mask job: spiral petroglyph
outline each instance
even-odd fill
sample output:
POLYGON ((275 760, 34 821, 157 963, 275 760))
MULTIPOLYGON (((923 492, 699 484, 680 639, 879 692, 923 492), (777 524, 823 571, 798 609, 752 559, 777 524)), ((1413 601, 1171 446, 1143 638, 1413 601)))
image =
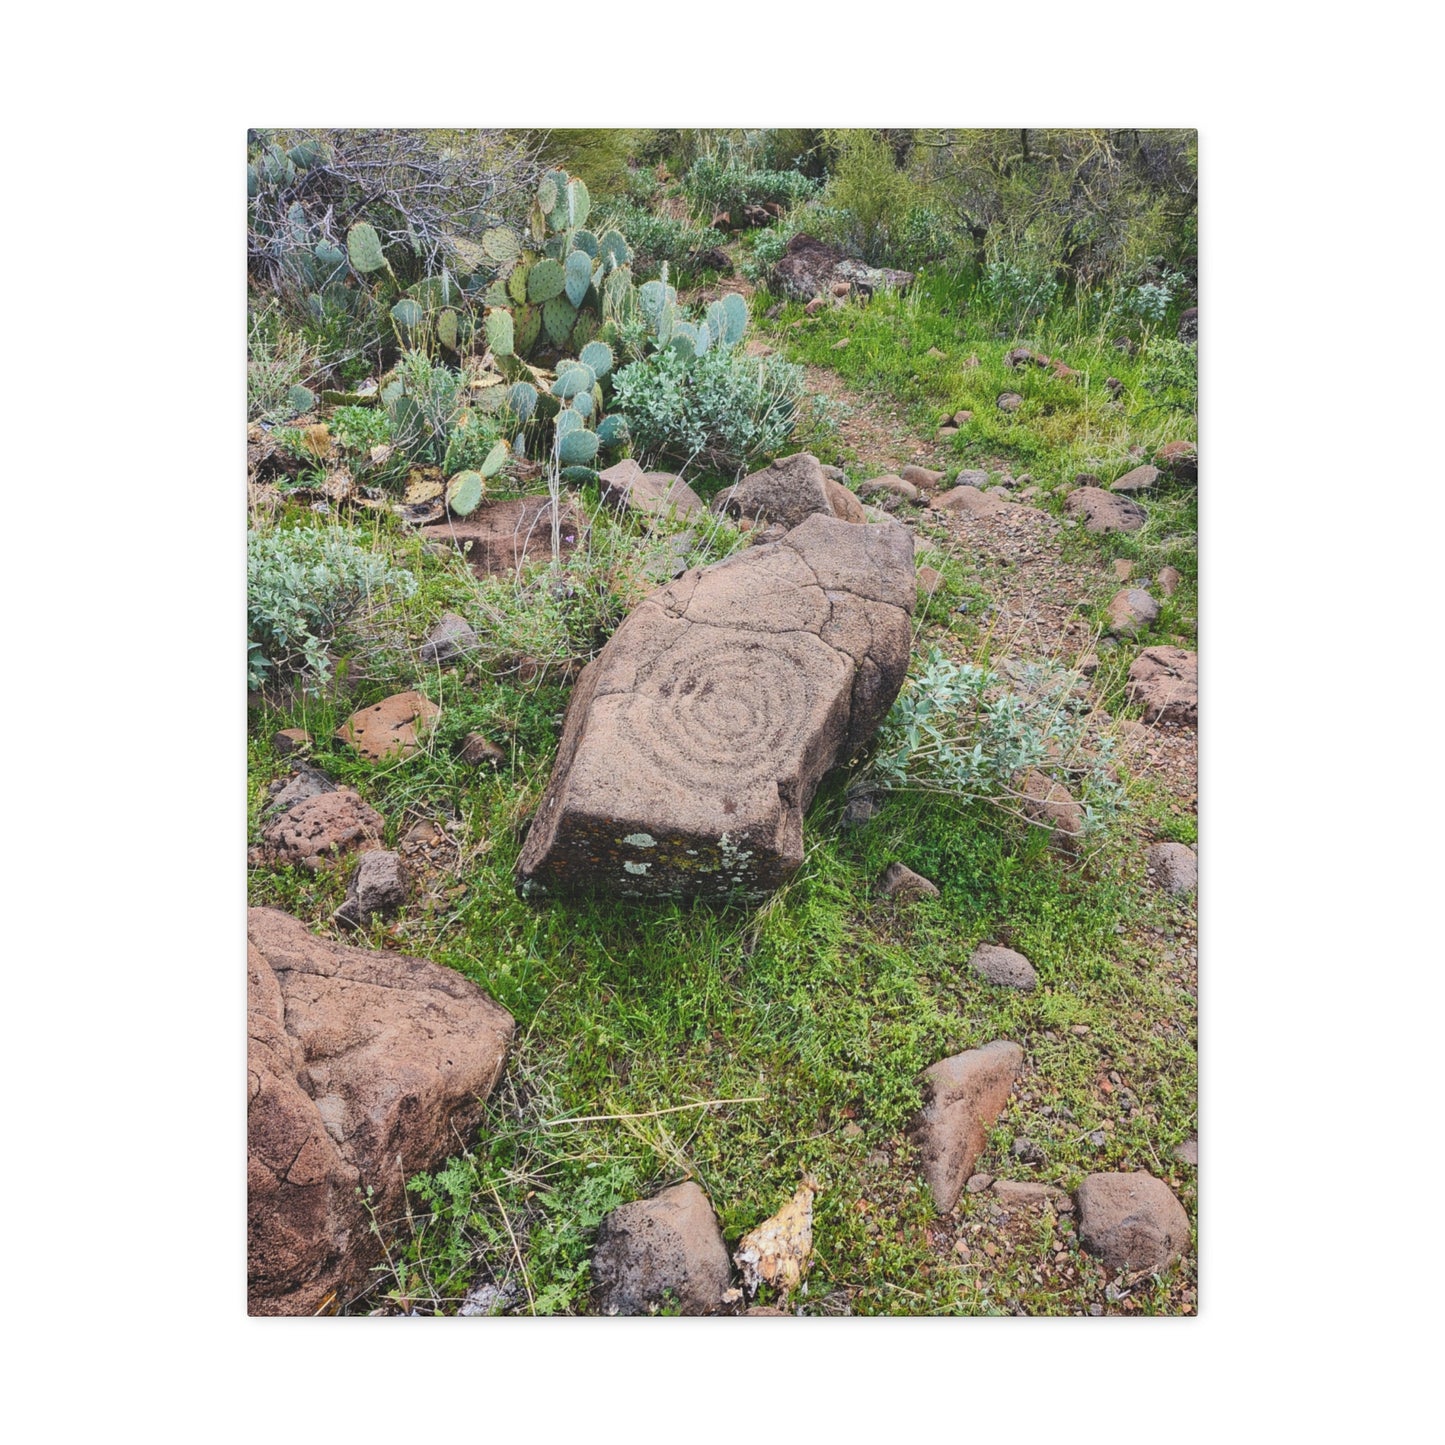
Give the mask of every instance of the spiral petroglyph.
POLYGON ((803 860, 803 815, 822 776, 867 740, 894 699, 906 671, 915 588, 911 540, 897 525, 859 526, 817 513, 776 541, 683 576, 640 603, 578 680, 567 714, 557 762, 517 866, 517 884, 523 895, 594 888, 640 897, 758 895, 784 882, 803 860))

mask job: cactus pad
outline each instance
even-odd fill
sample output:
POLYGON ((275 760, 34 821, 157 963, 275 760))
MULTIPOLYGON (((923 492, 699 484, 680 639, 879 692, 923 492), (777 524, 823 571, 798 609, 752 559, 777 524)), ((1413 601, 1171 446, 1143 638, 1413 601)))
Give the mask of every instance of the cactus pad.
POLYGON ((497 441, 490 450, 480 468, 480 472, 483 478, 491 478, 498 474, 509 459, 510 449, 506 441, 497 441))
POLYGON ((524 306, 515 315, 515 349, 518 354, 525 355, 534 347, 541 333, 542 321, 542 311, 540 307, 524 306))
POLYGON ((590 287, 592 263, 590 256, 582 250, 572 250, 566 258, 564 287, 567 298, 575 306, 580 306, 590 287))
POLYGON ((549 257, 539 261, 531 268, 527 277, 527 299, 535 303, 547 302, 561 295, 565 282, 565 273, 561 264, 549 257))
POLYGON ((594 233, 585 229, 578 229, 573 238, 574 247, 585 252, 589 257, 595 260, 600 256, 600 243, 594 233))
POLYGON ((591 341, 581 349, 578 359, 583 364, 589 367, 597 378, 601 378, 611 370, 614 359, 612 349, 603 341, 591 341))
POLYGON ((632 253, 624 237, 615 229, 608 229, 601 238, 599 244, 601 254, 613 268, 626 264, 632 259, 632 253))
POLYGON ((425 320, 425 313, 421 305, 411 297, 404 297, 391 308, 391 317, 398 326, 409 329, 419 326, 425 320))
POLYGON ((496 357, 505 357, 513 355, 515 338, 513 318, 510 311, 498 308, 491 311, 486 315, 485 328, 488 345, 496 357))
POLYGON ((559 348, 567 341, 576 319, 576 308, 563 296, 558 295, 547 301, 542 308, 543 321, 549 338, 559 348))
POLYGON ((552 394, 567 401, 583 392, 590 392, 597 379, 590 366, 577 362, 560 371, 551 388, 552 394))
POLYGON ((597 435, 601 444, 610 449, 616 447, 627 440, 627 431, 625 419, 621 414, 613 414, 603 419, 598 425, 597 435))
POLYGON ((488 259, 499 265, 506 265, 515 262, 519 257, 521 248, 519 239, 513 230, 505 226, 487 230, 482 236, 482 247, 488 259))
POLYGON ((445 495, 448 508, 457 516, 466 516, 475 511, 481 500, 484 488, 484 478, 479 472, 470 470, 458 473, 448 481, 445 495))
POLYGON ((565 199, 566 205, 565 223, 569 227, 580 227, 584 225, 590 211, 590 195, 584 182, 577 177, 568 181, 565 199))
POLYGON ((558 444, 558 457, 562 464, 567 466, 591 462, 597 454, 599 446, 599 439, 596 433, 579 426, 560 437, 558 444))
POLYGON ((352 266, 360 273, 366 274, 383 269, 386 264, 379 237, 375 229, 368 222, 358 222, 349 229, 347 237, 347 248, 352 266))

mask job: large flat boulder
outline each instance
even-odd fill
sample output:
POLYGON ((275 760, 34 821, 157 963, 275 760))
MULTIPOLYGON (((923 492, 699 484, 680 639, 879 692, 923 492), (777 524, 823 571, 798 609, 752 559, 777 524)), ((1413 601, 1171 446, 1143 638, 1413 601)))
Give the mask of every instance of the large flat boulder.
POLYGON ((803 815, 824 773, 853 754, 872 736, 903 683, 908 661, 916 586, 910 534, 896 523, 858 526, 815 514, 783 537, 685 575, 642 601, 580 676, 569 705, 556 765, 516 867, 521 894, 595 889, 635 896, 763 896, 790 877, 803 858, 803 815))
MULTIPOLYGON (((544 562, 552 557, 553 519, 551 500, 546 494, 486 503, 467 518, 449 517, 420 529, 421 536, 437 546, 453 546, 462 551, 477 576, 515 572, 525 563, 544 562)), ((560 509, 558 523, 559 556, 571 552, 581 536, 582 520, 566 505, 560 509)))
POLYGON ((384 1229, 403 1213, 405 1179, 439 1165, 475 1127, 484 1101, 500 1076, 514 1028, 513 1018, 463 976, 425 960, 350 947, 313 935, 300 921, 274 909, 251 909, 248 916, 248 1296, 252 1315, 309 1315, 359 1294, 382 1251, 357 1190, 372 1188, 371 1206, 384 1229))

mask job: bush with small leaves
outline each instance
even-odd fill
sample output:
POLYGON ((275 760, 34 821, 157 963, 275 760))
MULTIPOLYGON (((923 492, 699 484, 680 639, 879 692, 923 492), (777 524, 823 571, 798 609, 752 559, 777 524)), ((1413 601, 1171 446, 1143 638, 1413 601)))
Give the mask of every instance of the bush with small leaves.
POLYGON ((753 359, 733 350, 719 350, 689 357, 670 347, 618 372, 612 404, 624 416, 635 452, 650 459, 700 463, 720 471, 734 471, 782 448, 797 424, 805 390, 803 369, 774 356, 753 359))
POLYGON ((247 533, 248 688, 257 689, 280 674, 297 675, 312 692, 329 679, 332 665, 326 650, 341 630, 392 595, 412 596, 417 584, 410 572, 393 566, 387 558, 364 544, 364 534, 345 528, 299 527, 247 533))
POLYGON ((1066 786, 1083 806, 1085 835, 1105 825, 1123 805, 1123 791, 1113 767, 1113 738, 1090 735, 1090 704, 1074 694, 1075 677, 1062 668, 1030 663, 1013 668, 1010 679, 978 665, 954 662, 934 648, 920 670, 905 685, 880 730, 871 773, 889 787, 945 793, 964 800, 986 800, 1019 814, 1028 800, 1018 785, 1021 775, 1035 768, 1066 786))

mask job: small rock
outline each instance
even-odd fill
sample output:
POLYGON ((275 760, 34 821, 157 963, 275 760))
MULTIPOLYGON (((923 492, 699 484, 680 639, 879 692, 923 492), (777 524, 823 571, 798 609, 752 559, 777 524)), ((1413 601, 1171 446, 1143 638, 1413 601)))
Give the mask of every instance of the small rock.
POLYGON ((1157 580, 1159 589, 1165 597, 1172 597, 1182 583, 1182 576, 1173 566, 1165 566, 1160 570, 1157 580))
POLYGON ((859 494, 884 493, 898 497, 910 503, 919 502, 920 493, 915 485, 899 476, 886 475, 867 480, 859 484, 859 494))
POLYGON ((386 850, 371 850, 362 856, 351 878, 347 898, 334 916, 336 921, 355 927, 365 927, 375 916, 390 914, 405 903, 409 881, 407 869, 398 853, 386 850))
POLYGON ((1111 631, 1117 636, 1129 638, 1136 637, 1158 620, 1160 610, 1158 604, 1147 591, 1137 588, 1119 590, 1111 600, 1108 610, 1111 631))
POLYGON ((1110 376, 1105 378, 1105 385, 1111 397, 1116 400, 1120 397, 1124 389, 1122 381, 1115 377, 1110 376))
POLYGON ((940 889, 933 883, 895 860, 884 872, 878 886, 883 896, 899 901, 913 901, 923 898, 935 898, 940 896, 940 889))
POLYGON ((942 1060, 923 1072, 924 1104, 910 1131, 920 1153, 921 1167, 939 1213, 952 1211, 992 1128, 1003 1109, 1023 1061, 1023 1050, 1016 1043, 1000 1040, 942 1060))
POLYGON ((1098 669, 1100 660, 1095 653, 1087 653, 1080 658, 1077 667, 1081 677, 1093 677, 1098 669))
POLYGON ((1089 1175, 1077 1190, 1080 1241, 1084 1249, 1100 1258, 1110 1273, 1160 1271, 1179 1258, 1190 1242, 1190 1228, 1187 1213, 1167 1185, 1147 1172, 1105 1173, 1089 1175))
POLYGON ((316 868, 333 857, 361 846, 380 842, 385 822, 353 789, 334 788, 321 794, 305 798, 274 821, 262 833, 262 840, 278 864, 316 868))
POLYGON ((474 766, 490 766, 496 768, 505 766, 508 760, 508 752, 479 733, 473 732, 466 735, 458 751, 458 755, 462 761, 474 766))
POLYGON ((824 298, 820 297, 816 297, 806 303, 804 307, 804 314, 810 317, 814 316, 828 305, 828 301, 824 298))
POLYGON ((765 313, 765 318, 769 320, 777 320, 782 314, 785 308, 785 303, 779 302, 768 309, 765 313))
POLYGON ((983 944, 975 949, 969 960, 970 970, 990 984, 1018 989, 1026 992, 1035 990, 1039 981, 1034 967, 1024 955, 1008 948, 992 944, 983 944))
POLYGON ((994 1181, 994 1177, 985 1173, 970 1175, 965 1184, 965 1191, 972 1194, 984 1192, 990 1188, 994 1181))
POLYGON ((1084 832, 1084 810, 1064 786, 1036 769, 1030 769, 1021 780, 1022 806, 1026 815, 1035 823, 1051 828, 1051 845, 1063 851, 1071 851, 1084 832))
POLYGON ((869 821, 881 811, 883 806, 883 794, 870 790, 861 790, 856 793, 850 794, 841 816, 840 823, 846 830, 861 826, 869 821))
POLYGON ((1027 1137, 1021 1136, 1015 1139, 1011 1147, 1012 1156, 1022 1162, 1037 1165, 1043 1164, 1046 1160, 1043 1152, 1036 1143, 1027 1137))
POLYGON ((1121 581, 1128 581, 1133 573, 1134 565, 1133 561, 1123 558, 1115 558, 1112 564, 1113 571, 1116 578, 1121 581))
POLYGON ((1158 468, 1151 465, 1144 465, 1133 469, 1114 481, 1111 485, 1110 490, 1117 493, 1134 493, 1151 489, 1156 483, 1160 474, 1158 468))
POLYGON ((1199 315, 1197 307, 1190 307, 1181 313, 1177 334, 1179 340, 1188 344, 1197 344, 1199 331, 1199 315))
POLYGON ((1194 850, 1179 842, 1158 842, 1148 849, 1148 867, 1167 892, 1176 895, 1188 894, 1198 888, 1198 863, 1194 850))
POLYGON ((972 1252, 966 1241, 960 1238, 955 1242, 954 1249, 955 1254, 966 1264, 971 1258, 972 1252))
POLYGON ((739 1270, 743 1287, 751 1297, 763 1283, 785 1295, 798 1288, 809 1267, 813 1244, 812 1201, 817 1189, 812 1179, 805 1179, 801 1187, 779 1212, 743 1236, 733 1258, 739 1270))
POLYGON ((1015 413, 1023 406, 1023 397, 1015 392, 1007 392, 999 395, 996 402, 997 408, 1007 413, 1015 413))
POLYGON ((336 732, 335 737, 350 744, 362 756, 375 760, 411 755, 420 747, 420 737, 440 714, 440 708, 420 692, 408 691, 391 697, 353 714, 336 732))
POLYGON ((1197 449, 1195 444, 1187 441, 1174 441, 1161 446, 1155 453, 1154 462, 1167 476, 1190 482, 1197 481, 1197 449))
POLYGON ((419 659, 425 665, 445 665, 463 657, 477 646, 477 635, 465 619, 453 613, 445 613, 427 635, 419 650, 419 659))
POLYGON ((1189 1166, 1197 1168, 1198 1164, 1198 1139, 1191 1138, 1178 1145, 1173 1152, 1173 1156, 1176 1160, 1189 1166))
POLYGON ((832 349, 837 350, 841 350, 847 348, 850 344, 851 338, 846 337, 841 339, 834 344, 832 349))
POLYGON ((283 757, 307 751, 313 746, 312 734, 303 729, 295 728, 281 730, 274 734, 271 740, 272 749, 279 755, 283 757))
POLYGON ((978 367, 981 363, 979 358, 976 354, 972 354, 964 360, 963 365, 964 369, 970 369, 978 367))
POLYGON ((971 410, 964 409, 960 409, 953 414, 952 421, 953 425, 959 428, 967 426, 973 420, 973 414, 971 410))
POLYGON ((906 465, 899 472, 899 477, 920 490, 929 491, 936 489, 945 479, 946 473, 914 465, 906 465))
POLYGON ((268 790, 267 812, 274 815, 288 811, 303 801, 334 791, 336 786, 328 776, 317 768, 303 762, 296 766, 291 775, 284 779, 279 779, 271 784, 268 790))
POLYGON ((1146 721, 1198 725, 1198 662, 1196 653, 1175 647, 1159 646, 1145 649, 1129 670, 1128 695, 1131 701, 1143 707, 1146 721))
POLYGON ((725 1243, 706 1194, 692 1181, 668 1188, 653 1198, 621 1206, 602 1219, 592 1260, 593 1296, 599 1312, 608 1315, 636 1315, 654 1312, 670 1295, 686 1316, 715 1312, 729 1283, 730 1267, 725 1243))
POLYGON ((951 425, 945 425, 939 427, 936 434, 939 440, 946 440, 958 435, 958 428, 951 425))
POLYGON ((1099 488, 1081 486, 1069 494, 1065 502, 1065 510, 1071 514, 1085 518, 1085 530, 1097 534, 1136 531, 1144 525, 1147 515, 1143 508, 1128 498, 1099 488))
POLYGON ((938 494, 929 502, 932 509, 943 511, 963 512, 976 516, 987 517, 997 515, 1008 510, 1016 505, 991 492, 984 492, 976 486, 964 484, 938 494))
POLYGON ((924 566, 918 568, 918 585, 920 593, 930 597, 937 591, 944 581, 942 574, 930 566, 924 566))
POLYGON ((913 536, 913 543, 915 558, 921 555, 935 553, 938 549, 934 542, 916 533, 913 536))

